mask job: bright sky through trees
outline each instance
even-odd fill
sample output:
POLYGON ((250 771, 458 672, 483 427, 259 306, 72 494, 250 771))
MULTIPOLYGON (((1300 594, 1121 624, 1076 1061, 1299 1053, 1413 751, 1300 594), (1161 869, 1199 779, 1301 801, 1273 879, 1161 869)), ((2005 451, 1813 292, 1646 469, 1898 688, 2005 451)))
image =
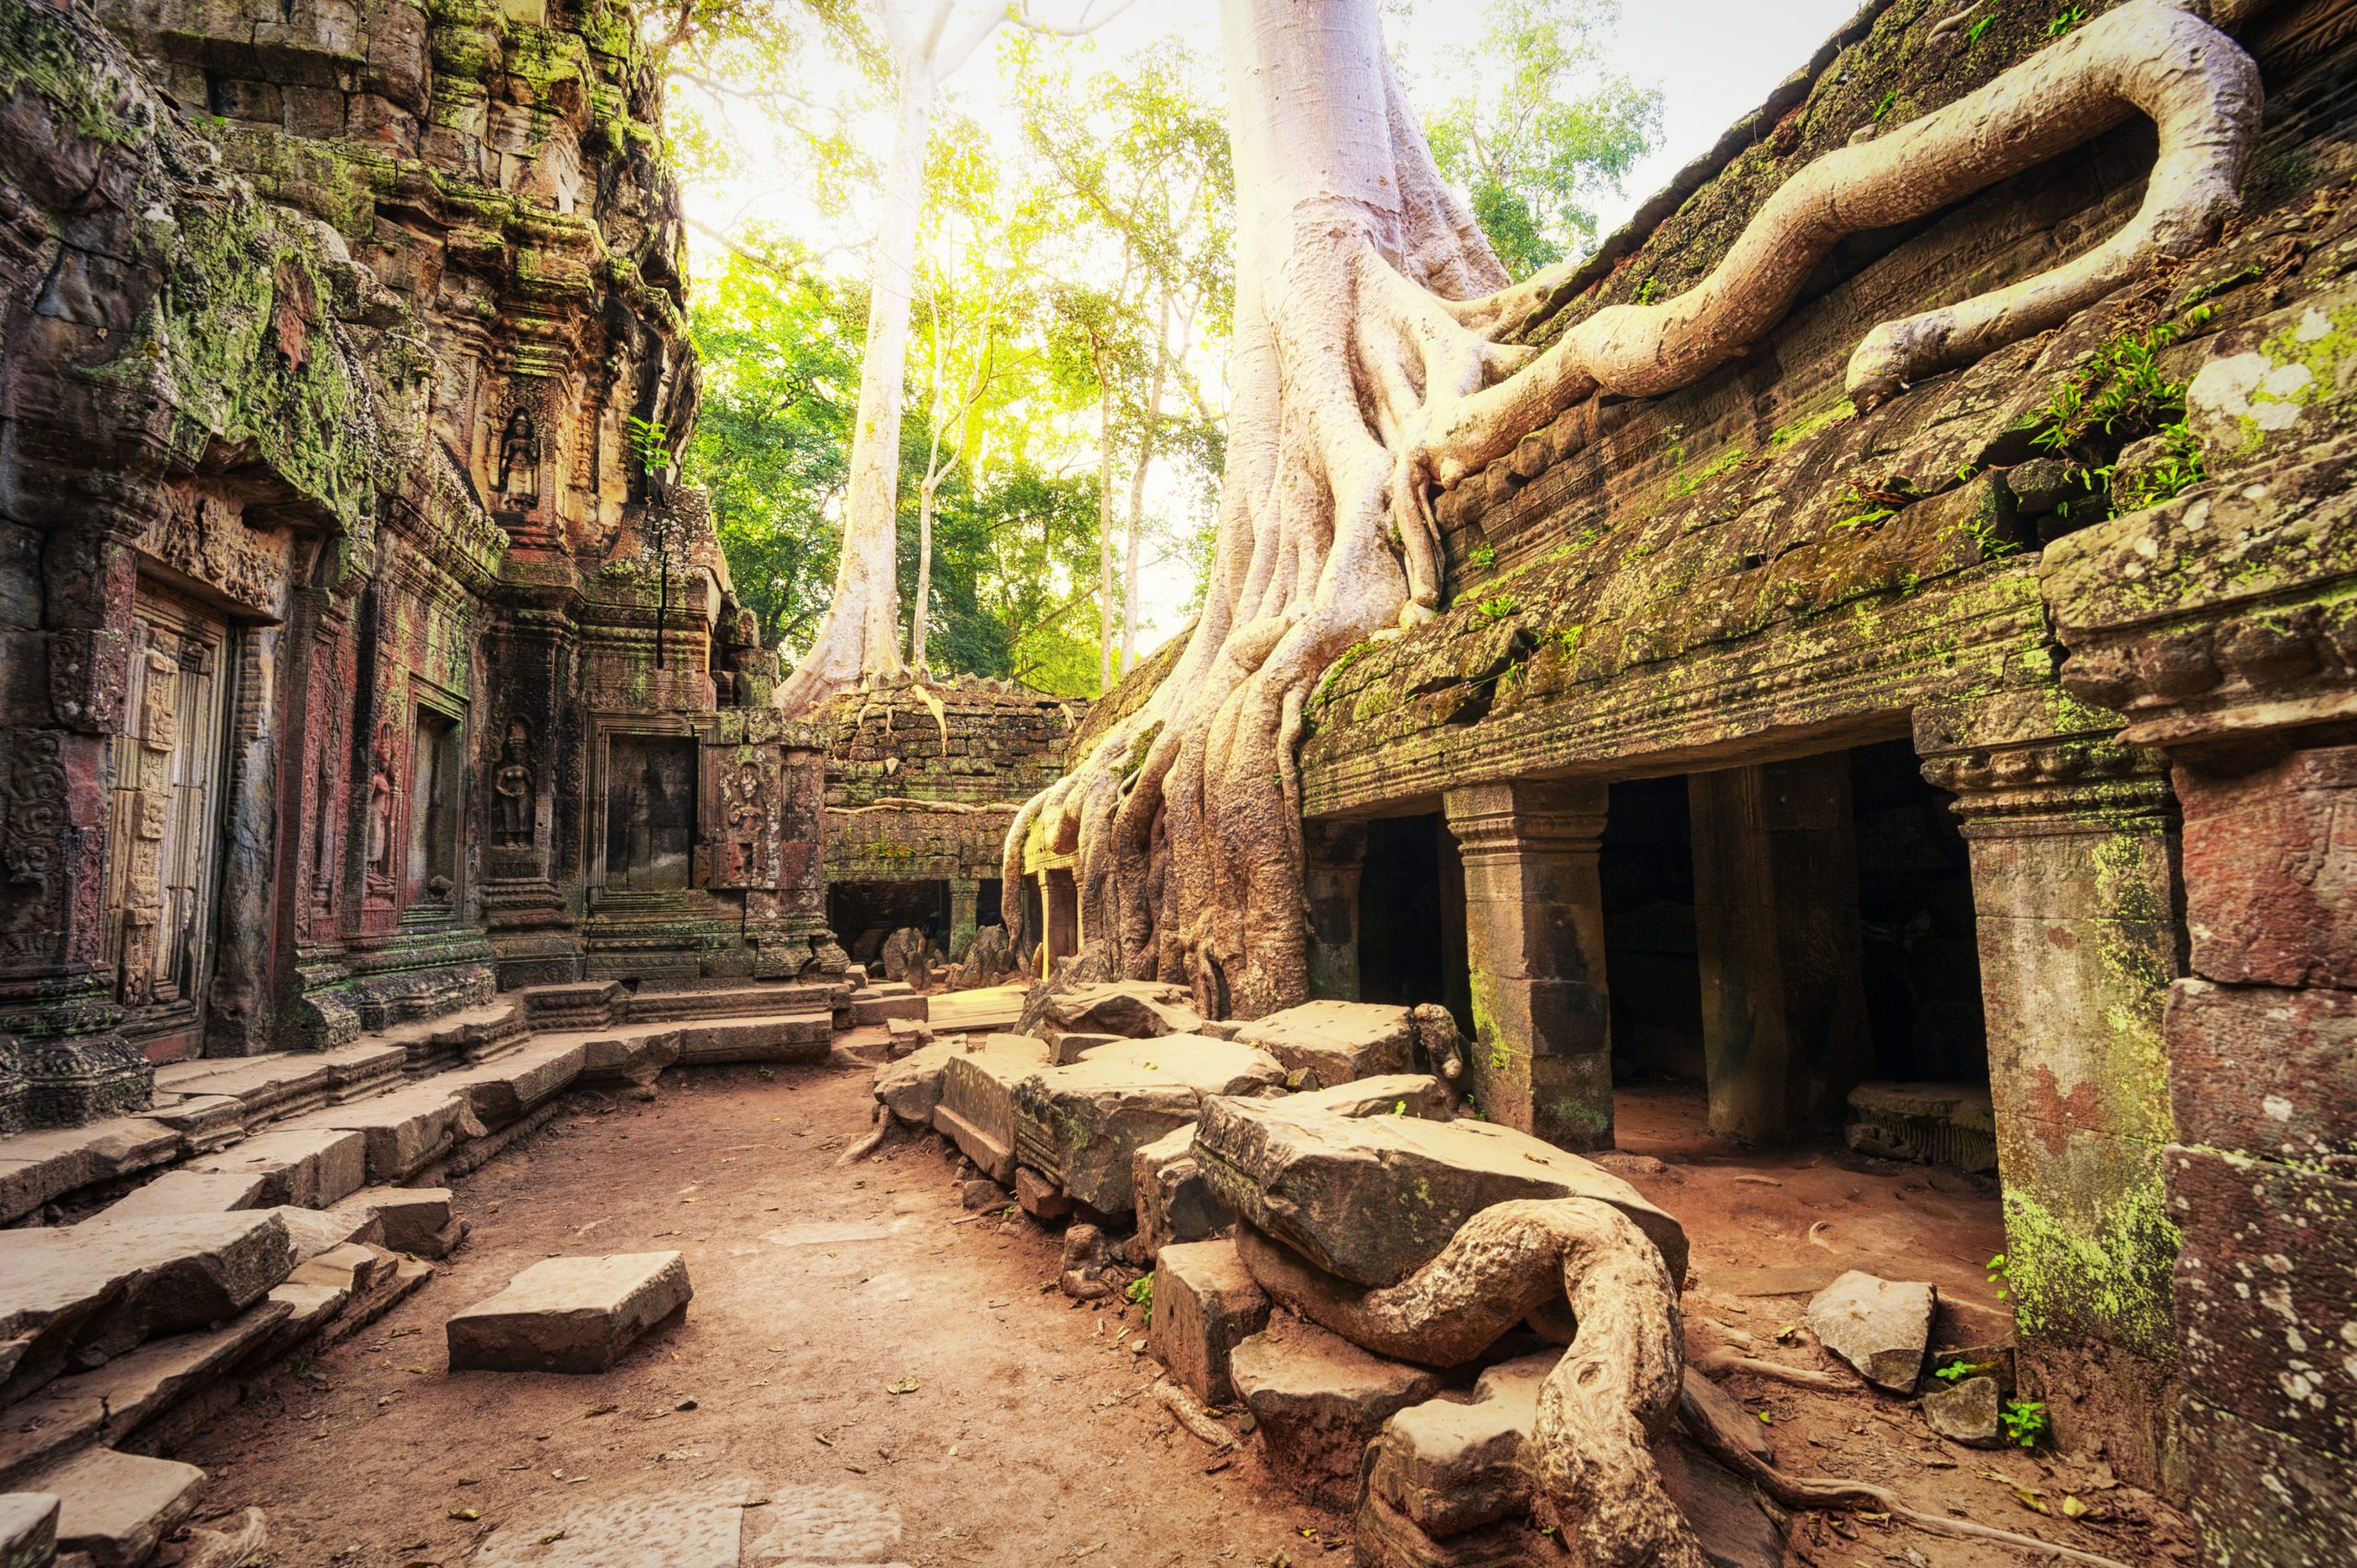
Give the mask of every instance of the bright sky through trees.
MULTIPOLYGON (((767 256, 782 245, 841 283, 850 297, 828 307, 829 331, 865 296, 866 240, 877 220, 874 173, 888 157, 894 117, 891 95, 841 55, 802 46, 791 53, 792 76, 767 103, 675 85, 675 118, 691 230, 691 280, 706 292, 732 263, 729 245, 767 256), (784 136, 762 112, 784 101, 800 122, 784 136), (724 171, 705 137, 733 138, 734 155, 724 171)), ((1603 235, 1805 59, 1814 43, 1852 14, 1853 0, 1625 0, 1618 29, 1594 63, 1603 73, 1659 95, 1656 145, 1631 165, 1618 194, 1599 186, 1580 201, 1603 235)), ((940 123, 1012 160, 1024 140, 1016 62, 1049 53, 1075 73, 1113 70, 1144 52, 1183 45, 1208 67, 1216 109, 1219 41, 1213 0, 1157 0, 1131 6, 1087 41, 1016 41, 1011 29, 946 85, 940 123)), ((1138 650, 1151 651, 1182 625, 1196 593, 1194 545, 1210 519, 1204 476, 1157 459, 1144 491, 1145 511, 1166 526, 1140 548, 1138 650)), ((1478 0, 1387 0, 1386 29, 1411 98, 1430 125, 1475 87, 1469 58, 1483 10, 1478 0)), ((977 475, 984 482, 1036 482, 1066 472, 1095 485, 1095 401, 1074 405, 1070 386, 1036 398, 1037 418, 1001 383, 1010 403, 998 413, 1030 429, 1023 455, 1032 475, 977 475)), ((745 52, 708 76, 742 84, 769 79, 784 51, 745 52)), ((1215 356, 1187 366, 1203 412, 1221 410, 1225 369, 1215 356)), ((928 226, 935 266, 977 228, 956 217, 928 226)), ((826 443, 830 425, 806 402, 793 412, 794 441, 826 443)), ((738 505, 795 470, 783 462, 745 471, 738 505)), ((796 562, 796 588, 823 589, 830 552, 796 562)), ((1066 682, 1093 677, 1094 653, 1059 655, 1066 682)), ((1045 535, 1023 558, 1054 576, 1056 553, 1045 535)), ((1107 244, 1103 260, 1109 289, 1122 266, 1120 247, 1107 244)), ((1094 609, 1065 622, 1095 645, 1094 609)), ((807 633, 796 605, 770 632, 807 633)), ((1063 547, 1074 571, 1091 567, 1075 536, 1063 547)), ((1120 511, 1126 511, 1131 466, 1118 458, 1120 511)), ((924 397, 922 367, 911 355, 912 397, 924 397)), ((915 533, 913 500, 904 505, 903 531, 915 533)), ((822 496, 804 508, 823 510, 841 502, 822 496)), ((775 331, 795 313, 770 315, 775 331)))

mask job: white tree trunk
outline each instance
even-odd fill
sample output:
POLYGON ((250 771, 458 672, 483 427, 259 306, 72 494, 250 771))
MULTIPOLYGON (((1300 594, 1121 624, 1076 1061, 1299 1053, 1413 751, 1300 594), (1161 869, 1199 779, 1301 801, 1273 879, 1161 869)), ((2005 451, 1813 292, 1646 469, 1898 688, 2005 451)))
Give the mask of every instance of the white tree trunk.
POLYGON ((921 488, 919 517, 920 525, 919 557, 911 616, 911 668, 921 674, 927 668, 926 641, 929 617, 933 523, 938 481, 930 475, 921 488))
POLYGON ((1108 366, 1100 361, 1099 437, 1099 466, 1098 555, 1099 664, 1097 693, 1101 698, 1112 686, 1114 574, 1111 538, 1113 525, 1111 473, 1111 410, 1113 396, 1108 366))
POLYGON ((871 268, 871 299, 864 349, 844 528, 832 598, 805 656, 776 690, 776 707, 801 714, 861 681, 901 674, 897 585, 897 499, 902 403, 923 168, 936 81, 923 65, 904 65, 891 157, 871 268))
POLYGON ((1167 282, 1162 291, 1158 316, 1155 360, 1149 385, 1139 448, 1132 466, 1122 562, 1122 603, 1120 672, 1123 677, 1135 668, 1139 589, 1139 558, 1145 488, 1156 447, 1170 358, 1170 291, 1167 282))

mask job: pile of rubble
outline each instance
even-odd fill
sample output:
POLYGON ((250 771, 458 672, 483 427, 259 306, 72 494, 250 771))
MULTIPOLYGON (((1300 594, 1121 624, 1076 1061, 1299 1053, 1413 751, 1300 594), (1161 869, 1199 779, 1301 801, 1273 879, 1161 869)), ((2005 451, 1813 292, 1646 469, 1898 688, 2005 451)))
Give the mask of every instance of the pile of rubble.
MULTIPOLYGON (((1504 1127, 1457 1113, 1463 1046, 1445 1010, 1319 1001, 1244 1025, 1204 1020, 1177 987, 1126 981, 1037 993, 1019 1031, 944 1035, 880 1067, 875 1093, 895 1121, 946 1136, 977 1170, 970 1207, 1015 1203, 1039 1222, 1067 1224, 1061 1286, 1080 1300, 1121 1294, 1150 1302, 1150 1349, 1168 1375, 1157 1396, 1206 1442, 1258 1444, 1271 1477, 1318 1505, 1353 1513, 1358 1562, 1386 1567, 1562 1562, 1564 1552, 1534 1480, 1540 1389, 1573 1330, 1561 1296, 1461 1356, 1433 1365, 1383 1354, 1295 1311, 1304 1289, 1376 1294, 1426 1270, 1476 1214, 1518 1200, 1591 1199, 1631 1221, 1674 1282, 1685 1276, 1688 1243, 1678 1223, 1603 1167, 1504 1127)), ((1780 1563, 1784 1516, 1674 1430, 1653 1444, 1661 1485, 1720 1563, 1780 1563)), ((1755 1424, 1699 1374, 1686 1373, 1686 1425, 1756 1448, 1755 1424)))

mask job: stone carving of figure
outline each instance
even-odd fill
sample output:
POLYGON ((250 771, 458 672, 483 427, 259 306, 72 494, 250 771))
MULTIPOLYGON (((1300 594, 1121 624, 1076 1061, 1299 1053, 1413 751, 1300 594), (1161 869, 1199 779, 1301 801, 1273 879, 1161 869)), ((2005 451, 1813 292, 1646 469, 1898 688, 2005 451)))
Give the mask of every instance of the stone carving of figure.
POLYGON ((389 718, 379 725, 373 749, 366 824, 366 876, 371 891, 389 891, 393 879, 394 772, 392 726, 389 718))
POLYGON ((533 772, 528 760, 528 736, 526 726, 519 719, 510 725, 503 749, 501 762, 493 776, 497 842, 504 848, 528 848, 534 838, 533 772))
POLYGON ((539 495, 538 457, 539 442, 534 420, 529 409, 517 408, 507 421, 502 436, 498 489, 512 499, 528 506, 537 503, 539 495))

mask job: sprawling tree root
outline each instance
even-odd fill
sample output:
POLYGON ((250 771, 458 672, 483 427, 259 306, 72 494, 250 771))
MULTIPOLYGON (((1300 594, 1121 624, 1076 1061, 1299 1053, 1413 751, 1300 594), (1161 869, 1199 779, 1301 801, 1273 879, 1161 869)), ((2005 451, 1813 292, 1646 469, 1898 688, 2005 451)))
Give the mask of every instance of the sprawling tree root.
POLYGON ((1186 647, 1157 690, 1069 775, 1028 804, 1009 832, 1003 885, 1010 930, 1018 927, 1027 848, 1077 855, 1084 944, 1100 972, 1190 983, 1208 1016, 1256 1016, 1307 995, 1295 746, 1313 684, 1344 649, 1436 613, 1442 587, 1433 496, 1586 395, 1656 395, 1687 385, 1752 343, 1780 318, 1815 263, 1843 236, 1914 219, 2073 147, 2140 110, 2159 126, 2161 148, 2141 212, 2111 240, 2036 279, 1873 330, 1852 360, 1850 385, 1864 402, 2051 325, 2149 267, 2206 243, 2229 212, 2256 134, 2260 90, 2254 64, 2219 29, 2264 0, 2131 0, 1967 98, 1866 144, 1831 152, 1782 186, 1703 283, 1666 303, 1600 309, 1541 354, 1501 343, 1550 300, 1552 279, 1510 286, 1473 221, 1445 188, 1388 67, 1372 0, 1222 0, 1240 212, 1228 464, 1206 605, 1186 647))
POLYGON ((1666 1428, 1678 1407, 1682 1335, 1678 1293, 1657 1249, 1624 1214, 1597 1200, 1511 1201, 1477 1213, 1431 1262, 1394 1287, 1361 1291, 1325 1274, 1248 1225, 1239 1227, 1238 1244, 1248 1271, 1271 1296, 1305 1317, 1379 1354, 1445 1367, 1471 1359, 1544 1303, 1567 1299, 1577 1326, 1564 1356, 1541 1387, 1531 1449, 1537 1494, 1589 1564, 1699 1568, 1706 1561, 1689 1524, 1661 1486, 1649 1446, 1666 1428))

